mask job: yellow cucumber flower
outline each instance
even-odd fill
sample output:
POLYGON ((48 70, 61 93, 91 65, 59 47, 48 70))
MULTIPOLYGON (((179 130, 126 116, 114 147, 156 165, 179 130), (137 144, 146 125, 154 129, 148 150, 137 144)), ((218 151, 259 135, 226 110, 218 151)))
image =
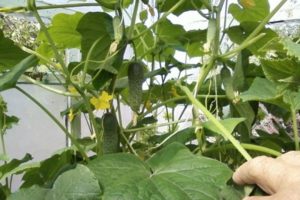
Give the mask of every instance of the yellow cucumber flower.
POLYGON ((110 108, 110 104, 109 101, 112 100, 113 96, 108 94, 106 91, 104 91, 97 97, 93 97, 90 99, 90 103, 94 106, 96 110, 103 110, 108 109, 110 108))

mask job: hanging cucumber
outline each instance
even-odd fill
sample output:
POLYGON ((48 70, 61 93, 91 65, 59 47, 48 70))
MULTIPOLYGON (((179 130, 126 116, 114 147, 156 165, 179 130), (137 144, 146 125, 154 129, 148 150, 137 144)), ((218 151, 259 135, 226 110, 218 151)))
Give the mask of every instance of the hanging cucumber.
POLYGON ((138 113, 140 106, 142 103, 142 86, 144 79, 144 67, 142 63, 138 62, 131 62, 128 67, 128 74, 129 94, 129 98, 128 96, 129 105, 134 112, 138 113))
POLYGON ((106 113, 105 115, 104 113, 102 120, 103 130, 103 153, 106 154, 114 153, 119 152, 119 127, 118 122, 114 114, 110 113, 106 113))

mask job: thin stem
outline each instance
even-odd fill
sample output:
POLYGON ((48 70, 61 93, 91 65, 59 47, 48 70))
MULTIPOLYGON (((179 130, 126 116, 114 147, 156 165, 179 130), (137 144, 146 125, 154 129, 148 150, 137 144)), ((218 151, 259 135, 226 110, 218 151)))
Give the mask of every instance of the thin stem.
MULTIPOLYGON (((60 64, 65 74, 68 75, 68 70, 55 44, 55 43, 47 29, 46 25, 45 24, 39 14, 37 10, 35 10, 34 9, 33 14, 37 20, 41 27, 41 30, 44 32, 47 39, 50 44, 51 48, 53 51, 57 60, 60 64)), ((68 76, 67 76, 68 78, 70 77, 68 76)))
MULTIPOLYGON (((4 131, 2 130, 0 130, 1 132, 0 131, 1 137, 1 144, 3 153, 6 157, 7 153, 6 155, 6 150, 4 136, 4 131)), ((5 179, 5 183, 8 187, 9 186, 8 183, 8 177, 6 177, 5 179)), ((5 162, 4 160, 4 164, 7 164, 6 160, 5 162)))
POLYGON ((255 37, 265 26, 270 20, 281 8, 288 0, 282 0, 274 9, 268 16, 264 18, 262 22, 260 23, 259 24, 256 28, 246 39, 243 43, 245 43, 249 41, 255 37))
POLYGON ((266 33, 262 33, 257 36, 251 39, 246 42, 244 42, 236 48, 220 56, 220 58, 224 59, 228 59, 232 57, 244 49, 248 47, 256 42, 262 38, 266 35, 266 33))
POLYGON ((79 95, 78 94, 74 94, 67 92, 62 91, 46 85, 29 77, 30 76, 23 75, 22 77, 33 84, 38 86, 51 92, 61 95, 66 96, 79 97, 79 95))
POLYGON ((131 40, 132 36, 135 26, 137 15, 138 10, 139 6, 139 4, 140 0, 135 0, 134 8, 133 13, 131 20, 131 24, 129 28, 128 35, 128 39, 131 40))
POLYGON ((28 93, 19 87, 17 85, 15 88, 22 93, 31 100, 47 114, 54 122, 54 123, 58 125, 58 126, 72 142, 74 145, 78 150, 85 160, 88 161, 89 159, 89 158, 82 147, 80 145, 76 139, 76 138, 72 137, 74 136, 68 132, 68 131, 59 121, 51 112, 38 101, 32 96, 28 93))
POLYGON ((218 56, 219 51, 220 47, 220 31, 221 15, 221 11, 223 7, 225 0, 223 0, 219 3, 215 19, 216 22, 215 27, 216 25, 215 36, 213 40, 213 47, 211 55, 209 60, 207 64, 202 67, 200 71, 199 77, 194 90, 194 96, 197 96, 198 92, 209 73, 215 65, 216 63, 216 59, 218 56))
MULTIPOLYGON (((55 9, 62 8, 86 7, 95 7, 100 5, 97 3, 78 3, 76 4, 65 4, 51 5, 51 4, 44 6, 37 6, 36 9, 39 10, 55 9)), ((28 11, 27 7, 19 6, 18 7, 2 8, 0 8, 0 12, 8 12, 6 13, 15 12, 26 12, 28 11)))
POLYGON ((100 5, 97 3, 75 3, 73 4, 63 4, 53 5, 41 6, 37 6, 37 10, 53 9, 62 8, 83 7, 96 7, 100 5))
POLYGON ((174 124, 182 123, 185 122, 190 121, 192 120, 188 120, 184 119, 185 120, 172 121, 172 122, 157 124, 144 127, 139 128, 125 129, 124 132, 136 132, 150 129, 154 129, 158 127, 168 126, 174 124))
MULTIPOLYGON (((278 156, 282 155, 281 153, 272 149, 265 147, 257 145, 251 144, 241 143, 240 145, 244 148, 251 151, 255 151, 271 155, 278 157, 278 156)), ((204 154, 207 153, 218 151, 222 149, 235 149, 235 147, 231 144, 226 144, 221 146, 209 149, 203 151, 204 154)))
POLYGON ((21 49, 26 52, 32 54, 36 56, 40 59, 44 61, 52 66, 56 68, 59 68, 59 65, 58 64, 53 62, 41 54, 39 54, 39 53, 28 48, 24 46, 22 46, 21 49))
POLYGON ((90 58, 91 58, 92 53, 94 50, 96 46, 103 37, 101 37, 97 39, 92 45, 88 52, 85 63, 84 64, 82 78, 82 85, 86 84, 85 83, 86 76, 88 68, 90 58))
POLYGON ((295 144, 295 150, 297 150, 298 152, 299 148, 299 137, 298 128, 297 121, 296 110, 295 110, 291 108, 292 121, 293 125, 294 140, 295 144))
POLYGON ((215 116, 210 113, 203 104, 196 99, 191 92, 187 87, 183 86, 179 83, 178 85, 181 89, 187 96, 194 106, 202 111, 208 119, 209 120, 220 130, 220 134, 226 139, 228 139, 241 154, 246 160, 248 160, 252 159, 250 155, 248 153, 241 145, 238 140, 235 139, 223 124, 220 123, 215 117, 215 116))

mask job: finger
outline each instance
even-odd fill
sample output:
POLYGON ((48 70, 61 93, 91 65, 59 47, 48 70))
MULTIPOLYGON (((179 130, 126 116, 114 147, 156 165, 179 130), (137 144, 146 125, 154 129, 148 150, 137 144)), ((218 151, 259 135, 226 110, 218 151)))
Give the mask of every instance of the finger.
POLYGON ((292 151, 288 152, 278 157, 277 159, 284 162, 289 165, 294 165, 299 166, 300 164, 300 151, 292 151))
POLYGON ((276 200, 271 196, 252 196, 250 197, 246 197, 242 200, 276 200))
POLYGON ((270 194, 274 194, 278 189, 284 177, 283 176, 285 173, 285 165, 281 162, 278 160, 269 157, 263 156, 259 156, 245 163, 237 169, 235 173, 233 175, 233 180, 238 184, 256 184, 260 186, 264 191, 270 194))

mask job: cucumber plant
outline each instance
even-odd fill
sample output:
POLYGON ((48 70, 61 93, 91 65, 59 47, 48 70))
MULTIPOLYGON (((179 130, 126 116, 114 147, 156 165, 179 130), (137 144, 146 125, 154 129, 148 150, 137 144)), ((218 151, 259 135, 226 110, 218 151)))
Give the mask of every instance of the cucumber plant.
POLYGON ((40 29, 34 46, 17 45, 0 31, 0 91, 16 89, 30 99, 48 115, 71 141, 73 145, 47 159, 36 163, 24 163, 31 159, 28 154, 21 160, 7 160, 0 168, 0 179, 4 180, 16 174, 24 173, 23 179, 24 183, 18 191, 12 194, 8 181, 0 186, 0 199, 54 199, 58 197, 94 199, 213 199, 240 199, 247 195, 247 188, 237 188, 230 180, 233 170, 247 160, 259 155, 278 156, 282 153, 291 150, 299 150, 298 124, 297 117, 300 107, 299 79, 300 75, 298 68, 300 55, 299 34, 291 38, 283 37, 268 26, 269 22, 288 0, 282 0, 271 10, 269 0, 242 0, 236 3, 226 0, 215 1, 163 0, 150 1, 146 0, 98 0, 94 3, 57 4, 44 6, 36 5, 35 0, 29 0, 27 5, 16 7, 1 7, 0 12, 30 12, 39 24, 40 29), (17 83, 21 77, 47 90, 76 99, 76 104, 61 112, 71 120, 75 113, 88 116, 89 131, 91 136, 86 138, 77 138, 56 119, 54 114, 26 91, 19 87, 17 83), (27 70, 43 63, 61 84, 59 89, 25 76, 27 70), (46 9, 68 8, 90 6, 101 8, 99 12, 88 12, 60 13, 54 16, 49 24, 44 23, 40 11, 46 9), (179 19, 191 10, 196 19, 205 24, 205 30, 198 27, 189 31, 178 21, 172 20, 176 15, 179 19), (65 49, 76 48, 82 52, 81 61, 66 64, 64 57, 65 49), (272 116, 275 133, 271 133, 266 129, 257 128, 256 124, 261 124, 266 116, 272 116), (128 116, 133 113, 127 111, 127 105, 134 113, 134 117, 128 116), (177 58, 178 54, 184 55, 185 59, 177 58), (190 57, 195 59, 195 63, 189 62, 190 57), (132 52, 128 58, 127 52, 132 52))

